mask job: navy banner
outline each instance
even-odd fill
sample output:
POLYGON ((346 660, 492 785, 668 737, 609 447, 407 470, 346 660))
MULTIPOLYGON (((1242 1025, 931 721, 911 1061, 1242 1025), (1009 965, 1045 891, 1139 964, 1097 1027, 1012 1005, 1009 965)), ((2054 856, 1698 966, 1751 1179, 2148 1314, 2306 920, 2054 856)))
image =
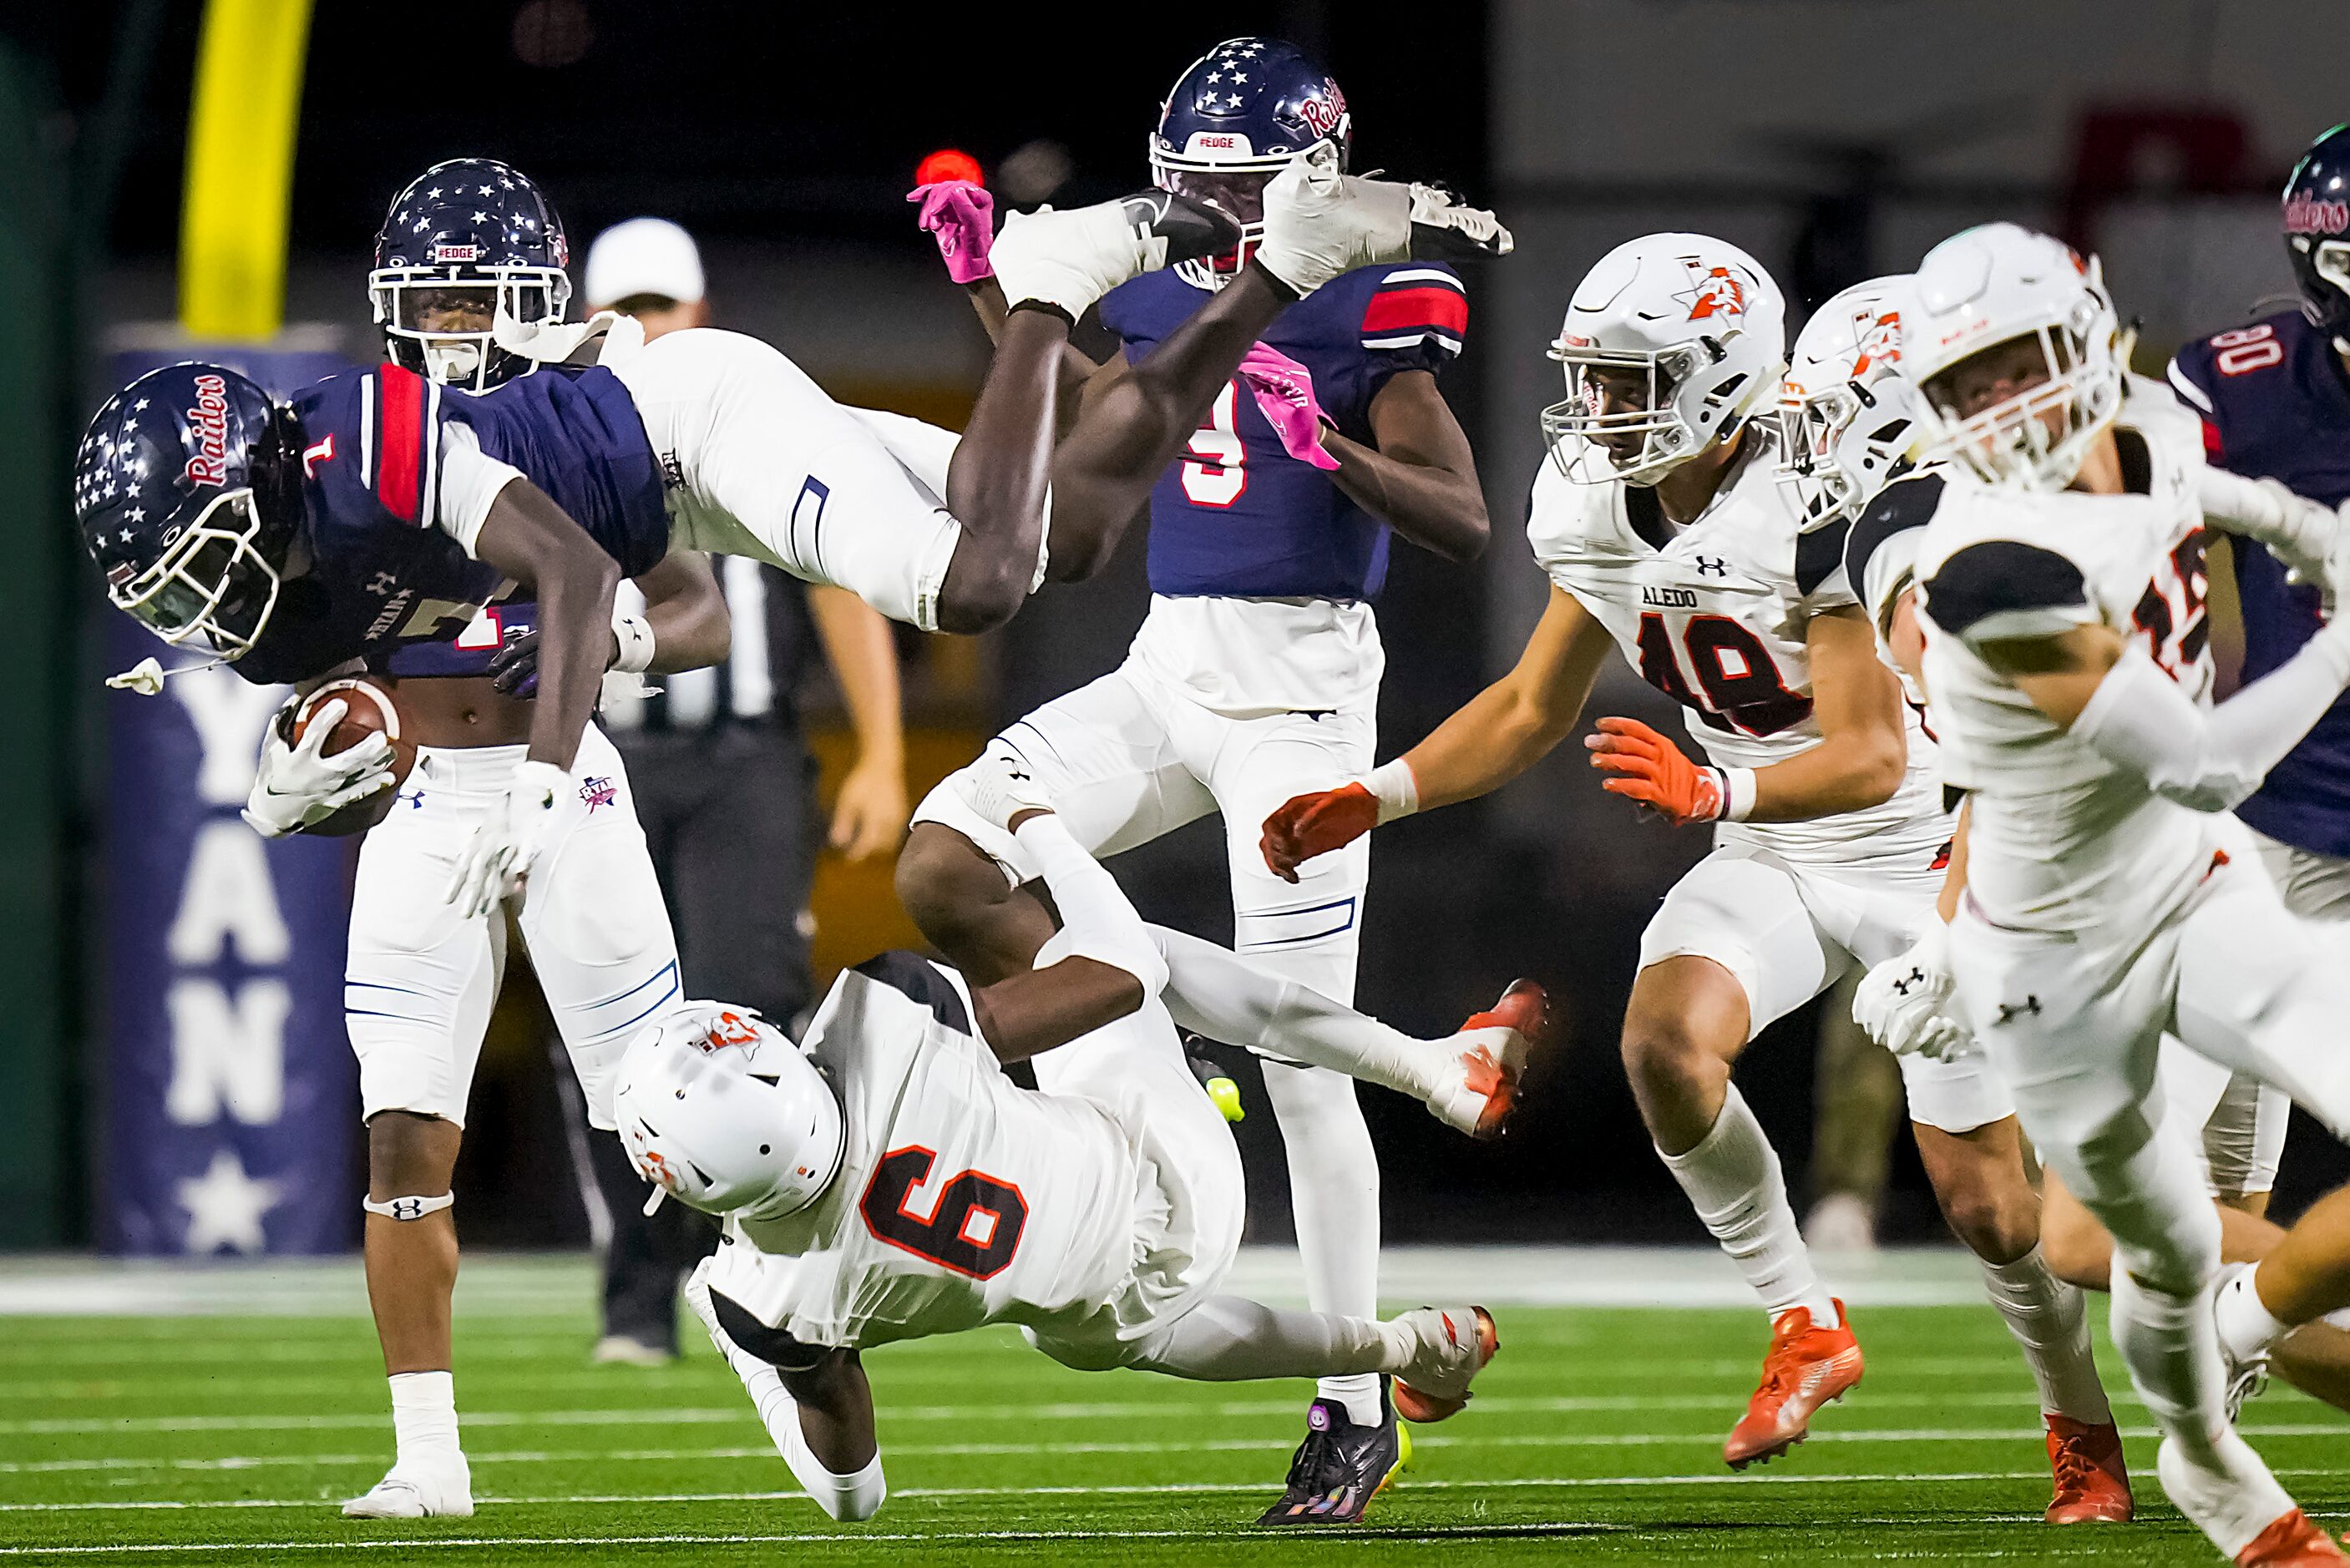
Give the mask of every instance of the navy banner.
MULTIPOLYGON (((339 1252, 356 1243, 360 1215, 357 1073, 342 1025, 342 981, 355 839, 260 838, 241 819, 265 727, 288 689, 254 686, 225 667, 171 676, 159 697, 113 691, 106 696, 110 780, 106 823, 108 915, 102 980, 109 1010, 101 1158, 97 1163, 100 1244, 109 1251, 150 1254, 339 1252)), ((217 355, 281 395, 342 365, 329 355, 217 355)), ((168 649, 126 616, 109 616, 109 670, 157 655, 168 668, 204 663, 203 655, 168 649)), ((118 358, 120 380, 192 353, 118 358)))

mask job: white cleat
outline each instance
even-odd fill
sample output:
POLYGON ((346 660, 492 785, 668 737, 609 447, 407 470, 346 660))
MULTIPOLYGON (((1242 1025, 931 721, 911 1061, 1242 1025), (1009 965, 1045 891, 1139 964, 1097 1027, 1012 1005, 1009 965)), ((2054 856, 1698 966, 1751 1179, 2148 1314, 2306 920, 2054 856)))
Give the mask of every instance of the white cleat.
POLYGON ((1513 237, 1490 211, 1467 207, 1439 187, 1342 174, 1335 146, 1326 141, 1304 153, 1268 182, 1263 196, 1264 231, 1255 259, 1302 296, 1355 267, 1414 260, 1508 254, 1513 237))
POLYGON ((1471 1399, 1471 1383, 1499 1351, 1498 1330, 1491 1314, 1482 1306, 1425 1307, 1400 1314, 1394 1322, 1410 1331, 1417 1342, 1409 1366, 1394 1378, 1390 1395, 1399 1417, 1422 1425, 1442 1420, 1459 1412, 1471 1399))
POLYGON ((2215 1464, 2206 1467, 2189 1457, 2178 1440, 2165 1438, 2158 1453, 2158 1475, 2167 1497, 2229 1558, 2235 1561, 2278 1521, 2298 1511, 2293 1501, 2250 1445, 2230 1428, 2214 1438, 2215 1464))
MULTIPOLYGON (((2224 1410, 2231 1427, 2239 1418, 2243 1405, 2264 1390, 2269 1379, 2272 1350, 2265 1347, 2253 1355, 2241 1356, 2232 1350, 2224 1334, 2217 1339, 2225 1376, 2222 1395, 2224 1410)), ((2214 1299, 2253 1271, 2256 1265, 2249 1262, 2226 1265, 2220 1272, 2214 1299)))
POLYGON ((1052 305, 1075 320, 1108 292, 1142 273, 1230 249, 1241 242, 1240 227, 1221 212, 1167 192, 1153 190, 1082 208, 1010 215, 993 243, 989 259, 1009 304, 1034 301, 1052 305))
POLYGON ((1435 1044, 1451 1053, 1436 1090, 1425 1100, 1431 1114, 1456 1130, 1484 1140, 1500 1135, 1519 1101, 1522 1075, 1534 1052, 1544 1042, 1548 1030, 1546 994, 1535 982, 1521 980, 1513 981, 1492 1008, 1471 1016, 1457 1033, 1435 1044))
POLYGON ((462 1453, 399 1462, 367 1493, 344 1502, 341 1511, 347 1517, 362 1519, 467 1518, 474 1513, 469 1466, 462 1453))

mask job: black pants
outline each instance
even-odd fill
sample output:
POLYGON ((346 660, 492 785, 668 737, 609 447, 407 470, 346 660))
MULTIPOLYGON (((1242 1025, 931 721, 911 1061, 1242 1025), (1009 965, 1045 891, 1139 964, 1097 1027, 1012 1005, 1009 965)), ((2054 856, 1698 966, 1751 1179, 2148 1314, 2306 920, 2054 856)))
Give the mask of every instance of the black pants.
MULTIPOLYGON (((684 996, 750 1006, 792 1033, 813 1001, 806 910, 817 846, 814 763, 796 728, 725 724, 710 730, 616 734, 676 934, 684 996)), ((650 1189, 630 1166, 617 1137, 590 1131, 585 1138, 593 1191, 600 1196, 611 1223, 603 1272, 604 1331, 674 1351, 677 1342, 676 1296, 684 1274, 715 1246, 715 1224, 681 1203, 666 1202, 649 1219, 640 1211, 650 1189)))

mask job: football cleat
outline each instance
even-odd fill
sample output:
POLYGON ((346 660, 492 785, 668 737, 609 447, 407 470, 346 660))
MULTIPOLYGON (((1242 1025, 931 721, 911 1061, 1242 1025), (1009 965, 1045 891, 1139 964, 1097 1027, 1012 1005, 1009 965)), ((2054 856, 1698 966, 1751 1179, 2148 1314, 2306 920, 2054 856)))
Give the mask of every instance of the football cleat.
POLYGON ((2133 1518, 2134 1505, 2120 1435, 2113 1422, 2091 1425, 2052 1414, 2045 1416, 2047 1447, 2054 1480, 2054 1493, 2044 1517, 2052 1523, 2126 1522, 2133 1518))
POLYGON ((395 1464, 379 1482, 365 1494, 344 1502, 341 1511, 345 1517, 367 1519, 410 1519, 426 1517, 470 1518, 475 1511, 470 1490, 470 1469, 462 1452, 431 1458, 405 1459, 395 1464))
POLYGON ((1865 1362, 1841 1301, 1834 1303, 1840 1321, 1834 1328, 1814 1327, 1809 1309, 1797 1306, 1776 1318, 1762 1378, 1745 1414, 1724 1444, 1724 1460, 1735 1470, 1778 1457, 1808 1436, 1808 1421, 1820 1407, 1838 1399, 1861 1380, 1865 1362))
POLYGON ((2269 1525, 2233 1559, 2240 1568, 2317 1568, 2350 1561, 2342 1549, 2327 1532, 2314 1523, 2300 1509, 2295 1508, 2269 1525))
POLYGON ((1319 1397, 1309 1407, 1308 1433, 1295 1453, 1284 1494, 1259 1520, 1261 1525, 1314 1525, 1359 1522, 1370 1504, 1409 1463, 1409 1444, 1388 1395, 1388 1379, 1381 1377, 1380 1422, 1367 1426, 1354 1424, 1342 1403, 1319 1397))
POLYGON ((1545 1042, 1549 1023, 1546 993, 1538 983, 1523 979, 1513 981, 1492 1009, 1472 1015, 1451 1039, 1440 1044, 1458 1047, 1439 1085, 1427 1101, 1430 1113, 1455 1129, 1484 1140, 1499 1136, 1519 1101, 1523 1074, 1532 1054, 1545 1042))
POLYGON ((1232 248, 1239 242, 1239 224, 1219 211, 1166 191, 1149 190, 1118 200, 1063 212, 1046 210, 1009 216, 992 245, 990 259, 1008 301, 1014 306, 1034 300, 1061 309, 1073 322, 1107 293, 1140 274, 1232 248))
POLYGON ((1444 1420, 1458 1413, 1471 1399, 1470 1383, 1499 1352, 1498 1330, 1492 1314, 1481 1305, 1441 1308, 1424 1307, 1403 1314, 1397 1321, 1411 1327, 1419 1343, 1410 1366, 1394 1380, 1392 1394, 1396 1411, 1406 1420, 1423 1425, 1444 1420))
MULTIPOLYGON (((2245 1404, 2263 1392, 2269 1380, 2272 1351, 2264 1348, 2254 1355, 2241 1356, 2231 1348, 2224 1334, 2217 1339, 2226 1381, 2223 1387, 2223 1406, 2230 1425, 2235 1425, 2245 1404)), ((2257 1266, 2250 1262, 2227 1265, 2220 1272, 2214 1299, 2242 1276, 2250 1272, 2257 1266)))
POLYGON ((2158 1452, 2157 1468, 2162 1489, 2174 1505, 2223 1553, 2241 1564, 2285 1564, 2340 1562, 2341 1554, 2328 1539, 2312 1542, 2297 1507, 2251 1446, 2231 1429, 2222 1429, 2212 1440, 2212 1464, 2198 1463, 2177 1440, 2165 1439, 2158 1452))

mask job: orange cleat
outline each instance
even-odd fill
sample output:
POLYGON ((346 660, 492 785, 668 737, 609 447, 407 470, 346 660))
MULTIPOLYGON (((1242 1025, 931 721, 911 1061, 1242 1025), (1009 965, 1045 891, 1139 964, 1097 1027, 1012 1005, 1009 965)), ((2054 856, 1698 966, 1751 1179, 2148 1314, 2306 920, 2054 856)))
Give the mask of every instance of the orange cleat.
POLYGON ((2294 1508, 2271 1523, 2233 1559, 2240 1568, 2311 1568, 2350 1562, 2350 1558, 2327 1532, 2316 1526, 2300 1509, 2294 1508))
POLYGON ((1821 1406, 1838 1399, 1861 1380, 1865 1362, 1841 1301, 1834 1302, 1840 1322, 1833 1328, 1814 1328, 1809 1309, 1797 1307, 1781 1314, 1773 1323, 1772 1344, 1766 1355, 1762 1377, 1745 1414, 1724 1444, 1724 1460, 1735 1470, 1778 1457, 1807 1437, 1809 1418, 1821 1406))
POLYGON ((1412 1365, 1392 1380, 1391 1394, 1394 1410, 1403 1420, 1424 1425, 1448 1419, 1470 1403, 1471 1382, 1499 1351, 1498 1328, 1490 1312, 1482 1306, 1445 1308, 1425 1307, 1402 1314, 1397 1321, 1409 1325, 1419 1345, 1412 1365))
POLYGON ((1549 1023, 1546 993, 1537 982, 1521 979, 1513 981, 1492 1008, 1471 1016, 1451 1038, 1461 1046, 1456 1064, 1429 1102, 1430 1112, 1456 1128, 1482 1140, 1498 1137, 1519 1102, 1522 1075, 1534 1052, 1544 1044, 1549 1023))
POLYGON ((2047 1448, 2054 1482, 2053 1498, 2044 1516, 2051 1523, 2126 1522, 2133 1518, 2134 1501, 2117 1427, 2111 1423, 2091 1425, 2053 1414, 2045 1416, 2047 1448))

